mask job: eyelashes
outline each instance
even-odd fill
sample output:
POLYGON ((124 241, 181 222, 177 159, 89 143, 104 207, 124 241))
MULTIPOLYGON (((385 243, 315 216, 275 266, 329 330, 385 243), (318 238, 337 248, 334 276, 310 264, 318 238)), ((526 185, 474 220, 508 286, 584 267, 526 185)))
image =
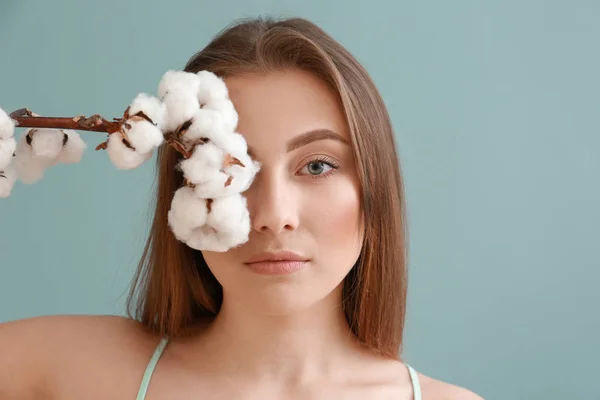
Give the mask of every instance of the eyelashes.
MULTIPOLYGON (((308 169, 308 174, 311 179, 319 179, 328 178, 332 176, 340 168, 340 164, 336 161, 328 157, 324 156, 319 156, 312 159, 306 163, 302 170, 308 169), (323 165, 331 169, 327 172, 316 175, 310 172, 312 166, 316 166, 318 167, 323 165)), ((319 171, 317 168, 317 173, 319 171)))

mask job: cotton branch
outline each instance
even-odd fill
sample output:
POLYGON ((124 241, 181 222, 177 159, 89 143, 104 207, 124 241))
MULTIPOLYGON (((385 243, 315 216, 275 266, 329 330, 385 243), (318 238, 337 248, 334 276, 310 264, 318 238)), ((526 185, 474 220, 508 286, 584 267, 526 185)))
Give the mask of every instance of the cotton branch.
POLYGON ((26 108, 22 108, 11 113, 10 116, 16 123, 16 127, 31 128, 69 129, 76 130, 112 133, 120 130, 120 123, 121 119, 114 119, 114 122, 108 121, 100 115, 96 114, 89 117, 82 116, 72 117, 44 117, 34 113, 30 110, 26 108))
POLYGON ((24 107, 9 114, 0 108, 0 197, 10 196, 13 185, 17 179, 26 184, 34 183, 43 178, 45 170, 59 163, 69 164, 79 162, 87 145, 76 131, 104 132, 109 137, 95 149, 106 150, 113 165, 122 170, 137 168, 150 158, 155 150, 165 142, 183 156, 175 168, 184 174, 184 185, 174 192, 168 216, 168 223, 175 237, 194 249, 222 252, 246 242, 250 231, 250 220, 244 193, 262 166, 250 157, 245 137, 236 132, 238 116, 223 79, 208 70, 195 73, 180 71, 167 71, 158 86, 158 97, 140 92, 120 118, 108 120, 100 115, 68 117, 43 117, 24 107), (14 127, 30 128, 17 142, 14 136, 14 127))
MULTIPOLYGON (((9 115, 15 122, 15 127, 30 128, 67 129, 84 131, 103 132, 109 134, 121 131, 127 120, 131 118, 128 107, 122 118, 113 118, 113 121, 109 121, 99 114, 95 114, 89 117, 84 116, 68 117, 45 117, 35 113, 27 108, 22 108, 14 111, 9 115)), ((165 141, 172 147, 186 158, 190 158, 192 151, 177 138, 188 128, 184 126, 174 132, 168 132, 165 136, 165 141)), ((105 150, 108 142, 104 142, 96 147, 96 150, 105 150)), ((142 111, 135 115, 152 122, 142 111)))

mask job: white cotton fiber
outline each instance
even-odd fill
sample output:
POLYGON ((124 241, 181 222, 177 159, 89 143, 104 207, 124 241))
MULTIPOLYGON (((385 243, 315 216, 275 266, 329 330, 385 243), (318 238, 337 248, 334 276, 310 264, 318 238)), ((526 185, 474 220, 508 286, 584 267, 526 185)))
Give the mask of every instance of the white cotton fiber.
POLYGON ((235 241, 230 238, 228 234, 221 233, 216 231, 208 225, 205 225, 194 230, 189 239, 184 242, 190 247, 197 250, 203 251, 224 252, 237 245, 235 241))
POLYGON ((227 152, 236 154, 247 153, 248 149, 246 140, 241 134, 228 130, 223 122, 223 118, 221 114, 213 110, 203 109, 199 109, 194 116, 190 126, 183 136, 184 142, 191 142, 201 138, 207 138, 219 147, 227 152))
POLYGON ((163 133, 155 126, 146 120, 144 119, 131 119, 126 122, 131 126, 131 130, 123 127, 125 131, 130 143, 138 153, 145 154, 152 151, 163 143, 164 139, 163 133))
POLYGON ((199 77, 195 74, 183 71, 169 70, 163 76, 158 86, 158 97, 163 100, 167 93, 180 92, 187 92, 192 93, 197 102, 197 95, 200 82, 199 77))
MULTIPOLYGON (((218 175, 209 180, 203 181, 196 184, 195 191, 199 197, 208 198, 217 198, 231 195, 237 193, 241 193, 247 190, 254 180, 261 167, 260 163, 251 159, 247 153, 226 153, 223 159, 223 163, 218 175), (235 161, 231 158, 238 159, 235 161)), ((230 141, 232 147, 237 146, 230 141)))
POLYGON ((123 137, 120 132, 116 132, 109 135, 107 146, 109 157, 114 166, 119 169, 126 170, 136 168, 152 157, 152 152, 143 154, 141 154, 130 148, 123 142, 123 137))
POLYGON ((202 251, 225 252, 244 243, 248 240, 248 235, 241 229, 234 232, 220 232, 207 225, 193 230, 190 237, 184 242, 191 248, 202 251))
POLYGON ((238 194, 211 201, 210 211, 208 211, 207 201, 196 196, 193 190, 185 186, 176 191, 171 204, 171 208, 168 214, 168 222, 176 238, 194 249, 222 252, 246 242, 250 231, 250 220, 245 198, 238 194))
POLYGON ((192 183, 196 184, 204 182, 208 182, 219 178, 220 170, 222 169, 224 154, 222 150, 212 143, 210 142, 203 145, 197 145, 191 157, 182 161, 179 166, 187 179, 192 183))
POLYGON ((166 106, 167 112, 164 128, 165 131, 174 131, 183 124, 192 119, 199 107, 197 99, 195 95, 186 91, 179 91, 175 92, 170 92, 162 99, 166 106))
POLYGON ((198 95, 198 100, 200 104, 207 104, 217 100, 223 100, 229 98, 228 90, 224 80, 213 73, 209 71, 200 71, 196 74, 199 78, 198 95))
POLYGON ((248 149, 245 138, 240 134, 236 132, 230 132, 223 134, 216 134, 207 136, 213 143, 225 152, 238 159, 245 165, 249 165, 250 158, 248 154, 247 155, 248 149))
POLYGON ((215 199, 232 195, 246 191, 252 183, 256 175, 256 171, 260 168, 256 163, 250 163, 248 167, 232 166, 225 169, 208 181, 197 183, 194 189, 197 196, 203 198, 210 198, 215 199))
POLYGON ((33 129, 30 131, 32 151, 35 157, 51 159, 56 159, 62 150, 64 138, 64 134, 61 130, 53 129, 33 129))
POLYGON ((247 143, 245 139, 240 133, 234 132, 230 132, 225 135, 220 136, 214 139, 217 143, 217 145, 224 149, 226 151, 237 156, 241 154, 247 154, 248 150, 247 143))
POLYGON ((248 241, 251 228, 250 227, 250 221, 249 217, 241 221, 239 226, 237 230, 228 232, 221 233, 221 241, 225 244, 230 248, 236 247, 248 241))
POLYGON ((206 109, 198 109, 193 116, 191 124, 183 136, 183 142, 190 142, 205 137, 210 139, 216 142, 228 132, 225 126, 223 115, 217 111, 206 109))
POLYGON ((180 139, 187 146, 195 145, 191 156, 179 163, 178 167, 192 187, 185 186, 176 192, 169 215, 169 224, 176 237, 194 249, 223 252, 248 240, 250 229, 250 219, 245 197, 241 194, 250 186, 260 168, 260 164, 252 160, 248 154, 248 147, 244 137, 236 132, 238 117, 224 80, 211 72, 203 70, 194 75, 182 71, 169 71, 163 76, 158 89, 159 96, 165 105, 167 112, 164 132, 173 132, 185 124, 189 124, 180 139), (206 143, 200 143, 203 138, 209 139, 206 143))
POLYGON ((184 186, 177 190, 174 195, 168 215, 168 222, 174 234, 178 240, 187 241, 192 234, 193 230, 199 228, 205 224, 207 216, 207 209, 206 200, 197 197, 191 188, 184 186))
POLYGON ((194 193, 200 198, 213 199, 226 196, 236 192, 229 187, 225 185, 229 177, 225 172, 217 172, 207 180, 195 184, 194 193))
POLYGON ((246 191, 250 187, 261 167, 260 163, 251 159, 246 153, 240 153, 236 158, 244 165, 243 167, 237 164, 235 164, 225 167, 224 171, 232 177, 231 184, 233 190, 239 193, 246 191))
POLYGON ((9 137, 4 139, 0 139, 0 169, 5 167, 12 162, 13 155, 16 149, 16 141, 14 137, 9 137))
POLYGON ((13 137, 14 133, 15 123, 10 117, 4 110, 0 108, 0 139, 7 139, 13 137))
POLYGON ((41 162, 30 159, 24 162, 24 159, 17 156, 15 159, 14 164, 20 181, 26 184, 32 184, 37 182, 41 180, 44 176, 45 170, 49 168, 50 166, 45 165, 41 162))
POLYGON ((83 156, 83 154, 87 146, 80 136, 76 131, 70 130, 62 130, 68 137, 67 143, 64 145, 62 150, 57 159, 58 162, 66 164, 72 164, 80 162, 83 156))
POLYGON ((188 246, 200 250, 206 250, 218 252, 223 252, 244 243, 248 240, 250 229, 250 222, 249 213, 246 206, 246 199, 242 196, 238 194, 214 200, 211 205, 211 210, 208 214, 206 225, 193 231, 192 235, 187 241, 188 246))
POLYGON ((13 163, 20 181, 26 184, 31 184, 35 183, 43 178, 45 170, 56 164, 56 158, 36 157, 31 146, 27 142, 27 134, 31 130, 26 130, 19 139, 13 160, 13 163))
MULTIPOLYGON (((202 145, 197 145, 191 157, 181 162, 179 166, 187 179, 195 185, 195 192, 198 197, 205 198, 217 198, 243 192, 249 188, 260 168, 260 164, 252 160, 246 152, 225 152, 214 140, 202 145)), ((245 146, 245 141, 241 135, 231 133, 220 137, 221 145, 237 150, 243 150, 245 146)))
POLYGON ((224 127, 228 132, 232 132, 236 130, 238 122, 239 117, 237 112, 231 100, 227 99, 221 99, 212 101, 203 106, 204 109, 213 110, 218 112, 222 114, 223 118, 224 127))
POLYGON ((250 227, 250 219, 239 222, 241 223, 237 230, 228 232, 220 232, 220 237, 221 243, 225 245, 228 249, 236 247, 248 241, 249 237, 250 227))
POLYGON ((242 236, 249 234, 249 213, 247 209, 247 202, 245 197, 240 194, 235 194, 228 196, 219 198, 214 200, 211 205, 211 210, 208 214, 207 219, 207 224, 214 228, 219 232, 238 233, 242 236))
POLYGON ((130 116, 134 116, 141 111, 148 117, 149 117, 157 128, 162 131, 164 127, 166 116, 166 105, 159 99, 145 93, 139 93, 130 106, 129 113, 130 116))
POLYGON ((9 164, 4 168, 0 170, 0 198, 6 198, 10 196, 15 183, 17 179, 17 173, 13 165, 9 164))

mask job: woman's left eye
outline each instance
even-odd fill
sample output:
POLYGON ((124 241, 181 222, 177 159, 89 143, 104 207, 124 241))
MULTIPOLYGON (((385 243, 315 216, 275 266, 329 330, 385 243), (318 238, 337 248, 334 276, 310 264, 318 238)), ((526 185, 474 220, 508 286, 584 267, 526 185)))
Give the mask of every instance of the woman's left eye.
POLYGON ((339 164, 334 161, 327 158, 318 158, 307 163, 302 169, 307 171, 311 178, 320 178, 327 177, 333 173, 339 168, 339 164))

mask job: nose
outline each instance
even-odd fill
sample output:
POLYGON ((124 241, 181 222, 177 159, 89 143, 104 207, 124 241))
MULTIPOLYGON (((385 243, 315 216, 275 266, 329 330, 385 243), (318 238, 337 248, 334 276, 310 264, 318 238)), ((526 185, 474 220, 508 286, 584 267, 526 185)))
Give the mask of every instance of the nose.
POLYGON ((298 199, 294 191, 293 185, 280 173, 263 168, 257 176, 251 186, 245 193, 250 214, 252 230, 261 233, 271 233, 277 235, 287 231, 292 231, 298 228, 299 220, 298 199))

